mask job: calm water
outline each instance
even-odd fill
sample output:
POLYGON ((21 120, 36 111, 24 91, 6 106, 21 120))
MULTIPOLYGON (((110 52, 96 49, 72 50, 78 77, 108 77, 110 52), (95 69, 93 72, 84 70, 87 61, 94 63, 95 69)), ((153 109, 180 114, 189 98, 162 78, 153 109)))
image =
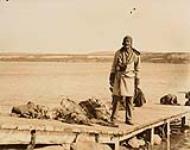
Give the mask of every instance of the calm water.
MULTIPOLYGON (((0 105, 3 106, 10 107, 15 104, 22 104, 29 100, 35 101, 34 102, 43 104, 50 105, 58 104, 60 100, 60 95, 64 95, 72 98, 78 101, 86 99, 93 96, 101 99, 107 102, 111 101, 108 82, 108 77, 111 66, 111 63, 74 63, 40 62, 0 62, 0 105)), ((190 64, 163 64, 143 63, 141 71, 141 86, 149 103, 158 103, 161 96, 168 93, 176 94, 178 96, 178 100, 181 104, 185 103, 184 95, 179 91, 185 91, 190 90, 190 64)), ((177 140, 177 149, 190 149, 190 144, 189 135, 182 135, 182 137, 178 136, 174 139, 182 138, 184 140, 177 140)), ((172 143, 176 144, 176 141, 172 143)))

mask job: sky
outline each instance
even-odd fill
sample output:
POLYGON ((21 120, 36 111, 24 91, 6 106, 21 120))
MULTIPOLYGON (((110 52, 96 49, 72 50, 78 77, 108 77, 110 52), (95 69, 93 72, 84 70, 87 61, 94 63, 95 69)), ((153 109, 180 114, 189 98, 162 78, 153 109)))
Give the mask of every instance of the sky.
POLYGON ((77 53, 83 53, 95 51, 111 51, 119 49, 121 46, 122 40, 125 35, 129 35, 133 37, 133 41, 134 47, 141 51, 190 51, 190 8, 189 10, 190 0, 8 0, 10 1, 0 0, 0 52, 36 52, 77 53))

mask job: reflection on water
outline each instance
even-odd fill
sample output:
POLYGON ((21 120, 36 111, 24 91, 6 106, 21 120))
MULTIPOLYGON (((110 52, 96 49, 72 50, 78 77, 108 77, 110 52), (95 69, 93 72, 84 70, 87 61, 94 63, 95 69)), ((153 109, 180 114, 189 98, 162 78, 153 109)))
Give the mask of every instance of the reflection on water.
MULTIPOLYGON (((190 148, 190 133, 179 133, 177 134, 172 134, 171 137, 171 150, 189 150, 190 148)), ((162 144, 160 145, 154 146, 154 150, 166 150, 167 148, 166 142, 162 142, 162 144)))

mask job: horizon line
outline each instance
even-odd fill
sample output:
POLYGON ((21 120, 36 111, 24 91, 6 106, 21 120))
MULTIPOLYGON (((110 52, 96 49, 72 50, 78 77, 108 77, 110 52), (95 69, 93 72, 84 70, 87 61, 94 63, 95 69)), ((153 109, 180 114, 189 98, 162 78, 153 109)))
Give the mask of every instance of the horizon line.
MULTIPOLYGON (((40 51, 31 52, 25 51, 16 51, 12 52, 8 51, 4 52, 6 51, 1 51, 0 49, 0 53, 3 54, 3 53, 6 54, 60 54, 75 55, 79 54, 82 55, 92 54, 99 53, 111 52, 109 53, 117 51, 115 50, 108 50, 94 51, 80 52, 76 52, 74 51, 70 52, 66 51, 62 52, 44 51, 46 52, 40 51)), ((153 51, 148 50, 144 51, 139 51, 142 53, 190 53, 190 50, 178 51, 166 51, 168 50, 162 51, 153 51)))

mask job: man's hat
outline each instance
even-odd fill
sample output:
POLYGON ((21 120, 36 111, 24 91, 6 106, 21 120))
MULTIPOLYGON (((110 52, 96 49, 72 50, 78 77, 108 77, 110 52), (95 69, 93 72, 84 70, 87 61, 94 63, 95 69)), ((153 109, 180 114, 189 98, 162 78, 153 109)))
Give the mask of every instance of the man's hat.
POLYGON ((133 42, 132 37, 128 35, 124 37, 123 40, 122 45, 126 45, 125 44, 127 40, 131 41, 131 44, 133 42))

